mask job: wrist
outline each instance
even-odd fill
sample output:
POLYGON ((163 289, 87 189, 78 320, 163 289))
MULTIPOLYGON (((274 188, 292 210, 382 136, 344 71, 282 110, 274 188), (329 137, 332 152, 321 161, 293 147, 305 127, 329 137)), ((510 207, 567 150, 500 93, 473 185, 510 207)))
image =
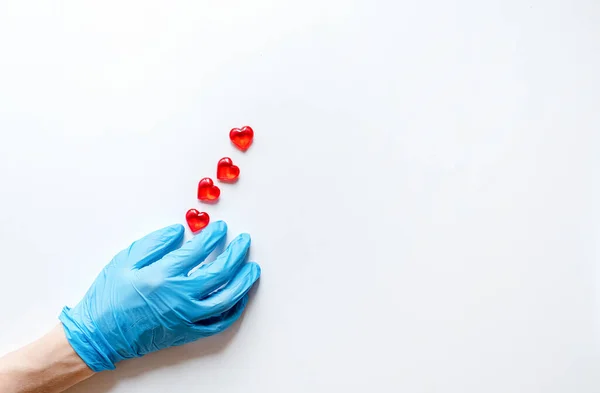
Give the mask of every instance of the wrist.
POLYGON ((70 345, 66 338, 65 334, 61 325, 56 325, 48 334, 31 344, 0 359, 0 383, 3 392, 10 393, 61 392, 81 381, 90 377, 94 373, 77 354, 70 345))
POLYGON ((98 328, 92 331, 85 326, 94 326, 94 324, 85 308, 80 305, 74 308, 65 307, 59 317, 62 324, 66 338, 73 349, 86 364, 89 368, 95 372, 115 369, 115 364, 119 361, 123 360, 112 348, 98 328))

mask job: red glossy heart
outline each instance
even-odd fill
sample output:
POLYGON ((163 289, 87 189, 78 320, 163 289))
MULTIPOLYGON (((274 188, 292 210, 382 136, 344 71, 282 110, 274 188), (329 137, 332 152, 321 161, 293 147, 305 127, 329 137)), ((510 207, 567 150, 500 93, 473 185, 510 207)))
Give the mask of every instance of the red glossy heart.
POLYGON ((254 135, 253 129, 249 126, 245 126, 241 128, 233 128, 230 132, 229 136, 232 143, 240 149, 240 150, 245 151, 249 148, 252 143, 254 135))
POLYGON ((231 182, 236 181, 240 173, 239 167, 233 164, 232 160, 228 157, 225 157, 218 161, 217 170, 217 178, 222 181, 231 182))
POLYGON ((200 180, 198 187, 198 199, 202 201, 214 202, 219 198, 220 194, 220 189, 214 185, 213 180, 209 178, 204 178, 200 180))
POLYGON ((186 220, 189 227, 192 232, 197 232, 201 230, 206 227, 210 223, 210 219, 209 215, 205 212, 200 212, 195 209, 190 209, 186 214, 186 220))

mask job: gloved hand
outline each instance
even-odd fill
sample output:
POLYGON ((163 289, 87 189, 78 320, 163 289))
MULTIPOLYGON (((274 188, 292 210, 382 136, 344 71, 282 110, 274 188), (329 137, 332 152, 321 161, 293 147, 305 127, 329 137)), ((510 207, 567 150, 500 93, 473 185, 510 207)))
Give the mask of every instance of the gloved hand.
POLYGON ((198 235, 179 248, 185 229, 180 225, 173 225, 148 235, 121 252, 104 268, 81 302, 72 309, 65 307, 60 316, 67 338, 74 349, 90 368, 95 372, 115 368, 116 363, 125 359, 143 356, 148 353, 168 347, 180 345, 221 332, 236 321, 247 304, 248 292, 260 275, 260 267, 255 263, 243 263, 244 258, 250 245, 250 236, 244 233, 235 238, 217 259, 200 267, 188 276, 190 270, 201 263, 214 249, 227 232, 227 225, 221 221, 208 226, 198 235))

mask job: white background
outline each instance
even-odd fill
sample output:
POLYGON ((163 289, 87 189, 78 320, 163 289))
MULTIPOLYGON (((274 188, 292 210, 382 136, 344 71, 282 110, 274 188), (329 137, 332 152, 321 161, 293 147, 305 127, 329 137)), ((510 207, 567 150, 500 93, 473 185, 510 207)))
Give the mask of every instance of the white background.
POLYGON ((598 294, 600 122, 600 3, 596 0, 266 1, 0 1, 0 354, 29 342, 53 326, 63 304, 74 305, 112 255, 149 231, 184 219, 185 210, 199 207, 230 224, 230 236, 246 230, 254 236, 251 257, 263 266, 262 281, 241 323, 221 336, 124 363, 72 390, 77 393, 194 392, 599 392, 598 294), (243 171, 237 185, 223 185, 220 203, 203 207, 195 198, 197 180, 214 175, 217 159, 230 155, 243 171), (245 155, 233 148, 228 139, 228 129, 248 124, 256 130, 255 144, 245 155))

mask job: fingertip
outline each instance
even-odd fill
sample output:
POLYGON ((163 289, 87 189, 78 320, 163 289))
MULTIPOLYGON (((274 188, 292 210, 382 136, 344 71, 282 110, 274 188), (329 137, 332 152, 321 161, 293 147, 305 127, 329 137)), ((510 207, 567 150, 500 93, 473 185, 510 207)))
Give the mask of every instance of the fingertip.
POLYGON ((250 246, 250 239, 249 235, 245 234, 241 234, 237 236, 230 242, 224 255, 229 255, 229 256, 233 255, 238 257, 242 254, 246 254, 250 246))
POLYGON ((183 225, 178 223, 167 227, 165 228, 170 231, 174 234, 178 235, 179 234, 183 234, 185 231, 185 229, 183 225))
POLYGON ((239 253, 240 257, 245 257, 246 253, 247 254, 250 247, 251 240, 248 234, 241 234, 231 243, 234 243, 234 249, 239 253))
POLYGON ((217 220, 219 221, 215 221, 207 226, 210 228, 216 231, 221 232, 227 232, 228 228, 226 222, 221 220, 217 220))
POLYGON ((235 240, 239 242, 244 244, 247 247, 249 247, 251 243, 251 239, 250 235, 246 233, 241 233, 243 234, 238 235, 236 239, 235 240))
POLYGON ((182 224, 174 224, 169 226, 168 226, 158 231, 161 234, 159 235, 163 238, 170 239, 176 238, 175 239, 183 237, 184 232, 185 230, 182 224))
POLYGON ((251 244, 251 238, 250 234, 246 233, 242 233, 238 236, 241 238, 246 242, 249 244, 251 244))
POLYGON ((261 269, 259 265, 257 263, 253 262, 247 262, 243 264, 242 271, 243 271, 243 275, 246 279, 248 281, 252 283, 251 285, 258 280, 261 274, 261 269))
POLYGON ((250 264, 252 268, 253 273, 255 274, 257 280, 261 275, 262 271, 262 270, 259 264, 255 262, 248 262, 248 264, 250 264))
POLYGON ((199 243, 204 242, 208 242, 211 244, 209 247, 213 248, 213 242, 217 242, 226 236, 227 232, 227 225, 222 221, 217 221, 208 225, 200 234, 200 236, 196 236, 195 240, 199 243))
POLYGON ((169 226, 167 231, 166 234, 167 236, 175 241, 182 242, 184 237, 185 229, 183 225, 181 224, 174 224, 170 226, 169 226))

